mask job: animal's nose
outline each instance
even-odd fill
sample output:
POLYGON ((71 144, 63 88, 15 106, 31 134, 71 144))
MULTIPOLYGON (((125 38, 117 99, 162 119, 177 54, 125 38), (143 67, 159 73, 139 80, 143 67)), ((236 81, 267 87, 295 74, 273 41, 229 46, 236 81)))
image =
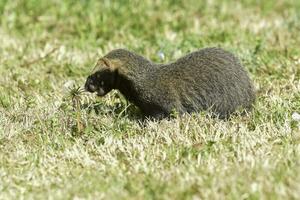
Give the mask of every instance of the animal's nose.
POLYGON ((96 87, 93 83, 93 81, 89 78, 88 78, 85 84, 85 90, 89 92, 95 92, 96 91, 96 87))

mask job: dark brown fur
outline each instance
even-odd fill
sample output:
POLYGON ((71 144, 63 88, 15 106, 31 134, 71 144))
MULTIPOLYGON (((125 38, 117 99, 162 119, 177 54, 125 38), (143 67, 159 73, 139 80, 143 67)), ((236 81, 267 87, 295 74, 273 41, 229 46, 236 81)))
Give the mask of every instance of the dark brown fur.
POLYGON ((118 89, 127 99, 140 108, 144 115, 156 118, 161 118, 169 116, 174 110, 181 114, 195 112, 205 110, 211 110, 213 114, 224 119, 239 108, 249 109, 255 100, 255 96, 252 83, 247 74, 236 57, 232 54, 219 48, 205 48, 200 50, 193 52, 169 64, 156 64, 135 53, 122 49, 113 50, 99 60, 93 73, 87 79, 85 86, 86 90, 90 92, 97 92, 99 96, 103 96, 113 89, 118 89))

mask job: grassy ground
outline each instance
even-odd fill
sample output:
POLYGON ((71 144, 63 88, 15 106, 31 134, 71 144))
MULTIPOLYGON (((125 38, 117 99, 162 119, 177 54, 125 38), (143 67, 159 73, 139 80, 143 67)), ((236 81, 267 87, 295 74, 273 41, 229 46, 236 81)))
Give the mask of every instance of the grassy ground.
POLYGON ((0 0, 0 7, 0 199, 96 199, 210 199, 300 199, 300 122, 293 119, 292 114, 300 112, 300 0, 243 1, 224 1, 210 0, 205 2, 196 0, 178 1, 147 0, 142 3, 137 0, 104 1, 40 0, 0 0), (82 86, 97 58, 115 48, 126 47, 160 63, 159 51, 165 55, 163 62, 168 62, 196 49, 209 46, 220 46, 238 55, 254 80, 258 95, 254 110, 249 116, 237 116, 228 121, 213 119, 200 114, 156 122, 148 122, 142 127, 135 117, 136 109, 128 104, 118 92, 114 92, 103 98, 80 93, 76 88, 82 86))

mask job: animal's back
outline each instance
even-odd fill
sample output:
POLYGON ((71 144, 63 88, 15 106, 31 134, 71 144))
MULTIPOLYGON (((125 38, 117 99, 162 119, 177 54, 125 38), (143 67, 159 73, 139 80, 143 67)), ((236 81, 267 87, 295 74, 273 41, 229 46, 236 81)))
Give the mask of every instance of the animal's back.
POLYGON ((219 48, 206 48, 191 53, 179 59, 175 62, 162 66, 157 73, 157 81, 162 87, 162 91, 169 91, 168 95, 174 96, 172 99, 177 100, 176 109, 180 112, 190 112, 204 110, 211 108, 213 112, 222 118, 227 116, 239 107, 250 108, 255 98, 252 84, 246 72, 241 65, 238 59, 232 54, 219 48))

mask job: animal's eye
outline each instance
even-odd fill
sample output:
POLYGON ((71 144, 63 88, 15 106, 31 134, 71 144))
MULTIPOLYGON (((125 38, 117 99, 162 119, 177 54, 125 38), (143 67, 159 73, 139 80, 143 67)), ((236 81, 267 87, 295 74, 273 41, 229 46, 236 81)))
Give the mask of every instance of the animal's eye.
POLYGON ((104 86, 104 81, 101 81, 100 84, 100 86, 104 86))

